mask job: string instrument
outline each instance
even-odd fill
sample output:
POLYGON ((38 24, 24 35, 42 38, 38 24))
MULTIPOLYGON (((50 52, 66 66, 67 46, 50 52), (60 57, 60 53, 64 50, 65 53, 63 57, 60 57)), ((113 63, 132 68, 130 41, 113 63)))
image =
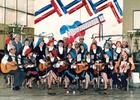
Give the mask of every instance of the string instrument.
POLYGON ((6 74, 7 73, 11 72, 9 71, 14 71, 18 69, 18 67, 16 67, 20 65, 17 65, 18 64, 14 61, 10 61, 12 62, 9 62, 6 64, 1 63, 0 69, 1 67, 1 72, 6 74))
POLYGON ((49 68, 50 67, 51 67, 50 61, 46 61, 46 63, 39 63, 39 70, 42 72, 49 68))
POLYGON ((58 73, 62 72, 68 69, 68 67, 65 61, 63 61, 63 64, 61 64, 57 71, 58 71, 58 73))
POLYGON ((94 73, 95 75, 99 74, 99 72, 103 70, 103 68, 104 64, 102 63, 95 63, 94 67, 95 65, 94 73))
POLYGON ((78 63, 80 64, 76 64, 75 72, 78 74, 84 71, 88 70, 88 67, 87 63, 78 63))

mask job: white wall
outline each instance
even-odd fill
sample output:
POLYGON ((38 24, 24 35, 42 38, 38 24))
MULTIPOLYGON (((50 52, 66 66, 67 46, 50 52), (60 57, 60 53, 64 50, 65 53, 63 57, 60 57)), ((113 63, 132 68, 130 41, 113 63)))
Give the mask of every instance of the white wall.
MULTIPOLYGON (((105 18, 105 22, 103 24, 103 29, 104 35, 108 35, 113 34, 113 35, 118 34, 122 34, 122 23, 119 24, 116 19, 110 8, 107 8, 100 12, 96 14, 94 14, 94 13, 91 8, 90 8, 93 13, 93 16, 89 16, 85 8, 86 7, 82 7, 82 8, 69 15, 70 14, 66 14, 62 13, 63 15, 60 17, 55 13, 51 15, 43 20, 36 24, 35 25, 35 34, 37 35, 43 32, 50 33, 54 33, 54 36, 56 40, 61 39, 65 36, 61 35, 60 34, 60 29, 62 25, 72 25, 74 21, 78 20, 82 22, 84 22, 97 16, 102 13, 104 13, 103 14, 105 18)), ((98 35, 99 29, 99 25, 96 26, 91 28, 87 30, 86 31, 85 38, 85 42, 89 44, 90 44, 92 40, 91 39, 92 34, 98 35)), ((36 11, 43 7, 44 6, 49 4, 51 2, 48 0, 36 0, 35 3, 35 7, 36 11)), ((121 8, 123 8, 123 0, 118 0, 119 3, 121 8)), ((62 0, 64 4, 68 4, 71 0, 62 0)), ((95 2, 100 1, 98 0, 92 0, 95 2)), ((41 14, 38 16, 35 17, 37 18, 42 15, 41 14)), ((120 39, 120 37, 117 37, 116 40, 120 39)), ((114 1, 112 0, 108 0, 106 3, 110 1, 114 1)), ((121 15, 120 17, 122 18, 121 15)))

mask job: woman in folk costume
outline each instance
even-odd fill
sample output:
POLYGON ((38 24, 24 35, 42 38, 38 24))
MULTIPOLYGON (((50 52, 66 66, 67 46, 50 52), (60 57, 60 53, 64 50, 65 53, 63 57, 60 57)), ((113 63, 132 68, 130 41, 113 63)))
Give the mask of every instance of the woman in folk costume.
POLYGON ((23 58, 25 55, 25 51, 30 48, 29 45, 29 41, 30 40, 26 39, 22 48, 22 54, 23 58))
MULTIPOLYGON (((118 61, 121 56, 122 49, 122 45, 121 41, 117 41, 115 45, 114 43, 112 46, 113 50, 113 66, 115 66, 115 65, 118 61)), ((117 71, 115 68, 112 75, 113 85, 113 86, 117 86, 118 83, 116 82, 118 82, 117 77, 117 71)), ((120 88, 119 85, 118 88, 120 88)))
POLYGON ((101 47, 97 46, 97 42, 93 42, 91 45, 90 52, 91 58, 94 65, 94 75, 96 78, 99 74, 100 75, 103 77, 104 83, 104 89, 106 90, 107 89, 107 85, 108 79, 107 74, 102 70, 104 70, 104 66, 105 60, 103 51, 101 47))
POLYGON ((25 58, 23 62, 24 62, 25 66, 25 68, 24 68, 26 73, 27 83, 26 85, 31 89, 32 88, 32 84, 35 79, 38 80, 39 80, 39 75, 38 70, 36 64, 36 59, 33 55, 32 49, 30 48, 28 48, 25 52, 25 58))
POLYGON ((119 76, 118 83, 117 81, 118 85, 121 85, 121 89, 126 90, 127 90, 127 86, 128 82, 127 84, 127 78, 129 78, 131 74, 131 72, 135 69, 135 65, 131 56, 130 51, 128 48, 124 48, 123 50, 122 48, 122 55, 116 64, 115 68, 118 69, 119 76))
POLYGON ((71 53, 70 51, 67 55, 66 64, 68 67, 64 72, 63 77, 62 75, 63 79, 65 76, 64 84, 65 82, 65 87, 64 88, 66 89, 70 83, 76 82, 75 81, 76 75, 75 70, 75 66, 76 68, 75 63, 76 63, 74 57, 75 53, 71 51, 71 53))
POLYGON ((58 58, 53 54, 54 53, 50 51, 48 54, 47 61, 47 68, 46 72, 47 70, 48 82, 48 88, 51 89, 51 87, 54 81, 57 81, 57 74, 58 74, 57 70, 57 66, 58 58))
POLYGON ((37 63, 37 67, 39 64, 40 62, 41 64, 41 60, 43 62, 46 57, 45 52, 46 46, 43 40, 40 38, 37 43, 37 45, 34 49, 34 51, 37 55, 36 59, 37 63))
POLYGON ((93 63, 97 63, 96 62, 100 63, 104 62, 104 58, 103 51, 101 47, 97 45, 97 42, 93 42, 90 47, 90 52, 91 58, 93 61, 93 63))
POLYGON ((104 89, 107 89, 107 82, 110 82, 110 87, 112 85, 112 81, 111 78, 112 80, 112 75, 114 70, 113 61, 113 52, 111 48, 109 43, 107 42, 105 42, 104 47, 104 54, 105 62, 104 69, 101 71, 103 79, 104 79, 104 83, 105 83, 104 89))
POLYGON ((94 73, 93 67, 94 69, 93 65, 93 61, 92 63, 91 57, 89 52, 86 53, 85 61, 86 65, 88 68, 86 72, 87 72, 86 77, 86 84, 85 89, 87 89, 90 81, 92 81, 93 83, 94 75, 93 71, 94 73))
MULTIPOLYGON (((72 52, 76 53, 74 49, 73 50, 73 45, 74 44, 70 43, 67 45, 66 52, 67 54, 71 52, 72 52)), ((74 59, 76 56, 77 55, 74 55, 74 59)))
POLYGON ((57 51, 57 55, 59 58, 59 59, 63 61, 65 59, 66 55, 66 48, 64 46, 64 41, 63 40, 59 40, 58 42, 57 51))
POLYGON ((118 61, 119 58, 121 54, 122 48, 122 46, 121 41, 117 41, 116 44, 115 43, 113 48, 112 46, 113 50, 113 59, 114 61, 118 61))
MULTIPOLYGON (((78 73, 76 72, 80 80, 84 81, 83 82, 87 79, 86 70, 84 70, 86 67, 85 59, 87 51, 86 46, 85 48, 83 44, 80 44, 80 48, 78 54, 77 55, 76 64, 76 68, 77 70, 79 66, 82 66, 82 70, 79 72, 78 73)), ((87 86, 84 88, 87 89, 87 86)))
POLYGON ((87 73, 88 73, 90 77, 90 81, 92 81, 94 79, 94 75, 93 71, 94 73, 94 68, 93 61, 91 59, 90 52, 87 52, 86 54, 85 61, 87 64, 88 68, 87 73))
POLYGON ((53 39, 52 39, 48 41, 47 46, 49 53, 51 51, 55 57, 56 55, 57 57, 57 52, 56 45, 53 43, 57 42, 53 39))

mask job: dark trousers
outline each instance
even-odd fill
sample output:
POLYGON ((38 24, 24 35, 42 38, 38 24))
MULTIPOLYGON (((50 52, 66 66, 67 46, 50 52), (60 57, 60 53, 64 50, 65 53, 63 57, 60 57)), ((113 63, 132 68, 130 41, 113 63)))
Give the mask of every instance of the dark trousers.
POLYGON ((123 87, 127 88, 125 87, 127 87, 127 82, 128 74, 126 73, 120 74, 118 75, 117 73, 113 73, 112 76, 113 81, 113 85, 117 85, 123 87))
POLYGON ((12 71, 8 74, 13 75, 14 79, 13 87, 18 87, 22 86, 22 83, 25 78, 25 72, 23 70, 19 69, 15 71, 12 71))
POLYGON ((69 70, 65 70, 62 76, 62 77, 66 76, 71 80, 69 81, 73 81, 75 79, 76 75, 75 71, 72 69, 67 69, 69 70))

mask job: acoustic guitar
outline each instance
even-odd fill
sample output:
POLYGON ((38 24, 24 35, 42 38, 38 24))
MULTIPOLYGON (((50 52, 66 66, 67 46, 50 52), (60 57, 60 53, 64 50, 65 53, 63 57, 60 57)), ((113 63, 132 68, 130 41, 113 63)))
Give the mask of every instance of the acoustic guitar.
POLYGON ((103 70, 103 68, 104 64, 102 63, 95 63, 95 67, 96 67, 94 70, 94 74, 96 75, 100 74, 98 73, 103 70))
POLYGON ((43 64, 44 63, 40 63, 39 66, 39 70, 43 72, 44 71, 48 68, 51 67, 50 61, 47 61, 47 62, 43 64))
POLYGON ((64 61, 62 65, 60 65, 60 67, 58 69, 58 73, 62 72, 68 69, 68 67, 65 61, 64 61))
POLYGON ((11 72, 9 71, 14 71, 18 69, 17 64, 15 61, 10 61, 12 62, 9 62, 6 64, 1 63, 0 69, 1 67, 1 72, 5 74, 11 72))
POLYGON ((82 63, 78 64, 77 63, 75 70, 76 73, 79 74, 84 71, 88 70, 88 65, 85 63, 82 64, 82 63))

